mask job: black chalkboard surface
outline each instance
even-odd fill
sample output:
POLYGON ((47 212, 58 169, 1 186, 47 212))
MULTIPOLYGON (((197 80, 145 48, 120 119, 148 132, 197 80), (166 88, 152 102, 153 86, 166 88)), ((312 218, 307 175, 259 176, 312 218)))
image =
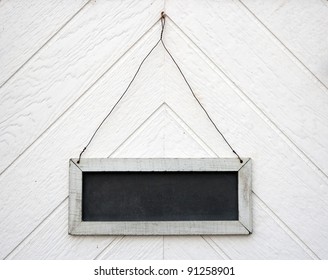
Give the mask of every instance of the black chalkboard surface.
POLYGON ((175 172, 163 171, 152 172, 138 171, 107 171, 105 172, 83 172, 82 179, 82 221, 220 221, 231 221, 238 220, 238 171, 214 172, 216 171, 173 171, 175 172))

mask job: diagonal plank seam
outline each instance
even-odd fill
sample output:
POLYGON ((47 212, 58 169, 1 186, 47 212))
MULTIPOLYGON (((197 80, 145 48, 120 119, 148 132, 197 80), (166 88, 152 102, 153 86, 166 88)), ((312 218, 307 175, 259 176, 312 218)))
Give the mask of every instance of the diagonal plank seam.
POLYGON ((19 247, 35 232, 44 225, 47 220, 48 219, 63 205, 68 198, 68 196, 66 196, 49 214, 30 232, 9 252, 4 258, 4 260, 5 260, 12 256, 19 247))
POLYGON ((157 114, 164 106, 168 108, 169 110, 167 112, 177 124, 180 127, 184 130, 186 130, 193 139, 210 155, 211 154, 215 156, 213 157, 219 157, 219 156, 204 140, 200 138, 194 130, 180 118, 178 114, 165 102, 164 102, 154 110, 137 128, 122 142, 116 147, 114 151, 110 153, 107 157, 111 157, 112 156, 125 144, 130 140, 132 136, 136 135, 141 128, 146 122, 157 114))
POLYGON ((224 259, 226 260, 230 260, 231 258, 230 256, 226 254, 222 248, 216 243, 212 240, 210 236, 201 236, 206 243, 218 254, 224 259))
POLYGON ((144 124, 148 122, 151 118, 155 117, 156 115, 161 109, 165 104, 166 103, 164 103, 159 106, 146 118, 140 123, 135 130, 134 129, 130 135, 123 141, 119 144, 117 146, 108 156, 105 157, 111 157, 122 147, 131 139, 132 139, 133 136, 137 134, 144 124))
POLYGON ((167 108, 169 109, 168 114, 174 119, 181 129, 186 130, 193 139, 210 155, 215 157, 219 157, 219 156, 204 140, 200 138, 194 130, 179 116, 171 106, 166 103, 167 108))
POLYGON ((299 238, 295 232, 288 227, 288 225, 283 222, 270 208, 264 201, 262 201, 260 197, 253 191, 253 198, 260 206, 287 234, 289 236, 313 259, 320 259, 305 243, 304 241, 299 238))
POLYGON ((270 34, 271 39, 277 43, 281 49, 285 51, 285 52, 292 60, 295 64, 299 66, 301 70, 312 78, 316 79, 319 83, 321 87, 323 87, 327 93, 328 87, 325 85, 326 84, 319 79, 301 60, 276 36, 256 15, 242 0, 238 0, 243 9, 248 11, 248 13, 252 15, 252 17, 253 21, 255 17, 258 24, 262 26, 266 31, 266 32, 270 34))
POLYGON ((124 238, 125 237, 123 234, 122 236, 118 236, 116 237, 103 248, 94 258, 94 260, 98 260, 103 258, 102 257, 106 254, 108 250, 112 250, 111 249, 116 247, 124 238))
POLYGON ((0 89, 6 84, 19 72, 34 58, 37 54, 55 38, 72 20, 91 2, 91 0, 87 0, 85 4, 81 5, 83 6, 75 12, 61 27, 51 35, 49 39, 48 39, 24 62, 0 85, 0 89))

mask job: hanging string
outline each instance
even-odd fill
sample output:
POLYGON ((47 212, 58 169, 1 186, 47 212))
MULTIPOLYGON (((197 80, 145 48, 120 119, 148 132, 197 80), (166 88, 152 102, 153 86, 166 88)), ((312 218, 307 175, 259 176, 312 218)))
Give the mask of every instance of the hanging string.
POLYGON ((116 103, 114 105, 110 111, 105 117, 99 125, 93 134, 86 146, 84 147, 79 156, 79 158, 77 162, 79 164, 82 155, 88 147, 94 138, 100 128, 106 120, 111 114, 127 92, 133 82, 138 74, 143 64, 149 56, 157 46, 160 42, 162 40, 158 40, 157 42, 148 53, 142 61, 139 66, 131 81, 129 83, 127 87, 116 103))
POLYGON ((178 64, 166 46, 163 40, 164 29, 165 25, 165 20, 166 16, 163 11, 160 18, 161 26, 161 31, 160 38, 144 58, 140 64, 137 70, 132 79, 123 93, 115 104, 99 125, 95 131, 87 144, 83 149, 80 154, 77 163, 80 164, 81 157, 92 141, 100 128, 106 120, 111 114, 115 108, 123 98, 138 74, 142 66, 146 60, 161 41, 161 43, 168 54, 176 66, 182 76, 190 91, 211 122, 215 128, 232 151, 238 158, 241 164, 243 161, 237 152, 233 149, 231 145, 219 129, 210 116, 197 97, 178 64))
POLYGON ((240 163, 243 163, 243 161, 236 151, 234 150, 228 141, 223 134, 219 129, 210 116, 197 97, 194 92, 192 88, 186 78, 184 74, 176 61, 166 46, 163 40, 163 35, 165 24, 165 16, 164 12, 162 12, 161 17, 161 22, 162 28, 160 40, 164 48, 169 55, 179 71, 190 90, 192 94, 211 122, 215 128, 219 133, 232 151, 237 156, 240 161, 240 163))

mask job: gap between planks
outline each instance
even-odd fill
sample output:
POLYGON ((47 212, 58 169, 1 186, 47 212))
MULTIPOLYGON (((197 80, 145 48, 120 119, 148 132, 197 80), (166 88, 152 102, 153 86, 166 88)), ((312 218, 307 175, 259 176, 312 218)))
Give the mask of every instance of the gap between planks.
POLYGON ((239 4, 244 11, 245 9, 254 21, 254 18, 257 23, 257 25, 261 26, 260 28, 264 29, 270 36, 273 41, 289 56, 296 65, 299 64, 301 70, 305 73, 312 78, 313 78, 318 81, 320 85, 326 92, 328 91, 328 87, 326 86, 324 82, 323 82, 298 58, 284 43, 268 28, 256 15, 242 0, 238 0, 239 4))
MULTIPOLYGON (((81 5, 83 6, 75 12, 59 29, 52 34, 48 40, 47 40, 24 62, 0 85, 0 89, 6 84, 19 72, 37 55, 40 51, 52 41, 54 37, 55 37, 80 13, 92 0, 87 0, 85 4, 81 5)), ((2 174, 1 172, 0 176, 2 174)))
POLYGON ((105 256, 108 251, 115 247, 123 240, 125 236, 123 234, 122 236, 118 236, 116 237, 106 246, 101 251, 94 259, 95 260, 100 260, 105 256))
POLYGON ((23 248, 24 246, 24 242, 35 232, 41 227, 44 225, 48 218, 50 218, 57 210, 58 209, 68 200, 68 196, 66 196, 64 200, 61 202, 46 216, 45 217, 34 229, 17 244, 4 258, 4 260, 5 260, 11 256, 13 254, 14 254, 17 249, 22 246, 23 248))
POLYGON ((201 236, 206 243, 218 254, 225 260, 230 260, 231 258, 225 253, 221 247, 212 240, 211 236, 201 236))
POLYGON ((252 190, 253 196, 253 198, 266 213, 284 230, 290 238, 294 240, 311 258, 318 260, 320 259, 304 242, 304 241, 299 238, 296 233, 293 232, 288 226, 288 225, 283 222, 259 197, 252 190))
POLYGON ((209 155, 210 156, 219 158, 219 156, 211 147, 206 144, 206 142, 202 140, 200 136, 185 122, 182 119, 166 102, 164 102, 158 107, 143 121, 141 123, 133 132, 110 153, 107 157, 111 157, 135 135, 136 135, 143 126, 146 123, 152 118, 156 116, 156 115, 161 109, 167 107, 170 111, 166 113, 168 114, 172 117, 179 127, 187 132, 192 139, 194 139, 209 155))

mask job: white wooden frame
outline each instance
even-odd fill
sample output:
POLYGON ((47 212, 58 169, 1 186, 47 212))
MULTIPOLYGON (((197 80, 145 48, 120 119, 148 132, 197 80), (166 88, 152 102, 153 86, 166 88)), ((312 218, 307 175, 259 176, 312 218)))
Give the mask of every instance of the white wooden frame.
POLYGON ((69 163, 69 234, 76 235, 207 235, 230 234, 248 234, 252 232, 251 180, 251 159, 245 157, 242 164, 238 159, 217 158, 189 159, 163 159, 155 158, 151 159, 97 158, 87 158, 82 160, 77 165, 77 159, 71 159, 69 163), (238 203, 239 219, 236 221, 142 221, 128 222, 124 221, 120 222, 90 222, 82 221, 82 172, 88 171, 238 171, 238 203))

